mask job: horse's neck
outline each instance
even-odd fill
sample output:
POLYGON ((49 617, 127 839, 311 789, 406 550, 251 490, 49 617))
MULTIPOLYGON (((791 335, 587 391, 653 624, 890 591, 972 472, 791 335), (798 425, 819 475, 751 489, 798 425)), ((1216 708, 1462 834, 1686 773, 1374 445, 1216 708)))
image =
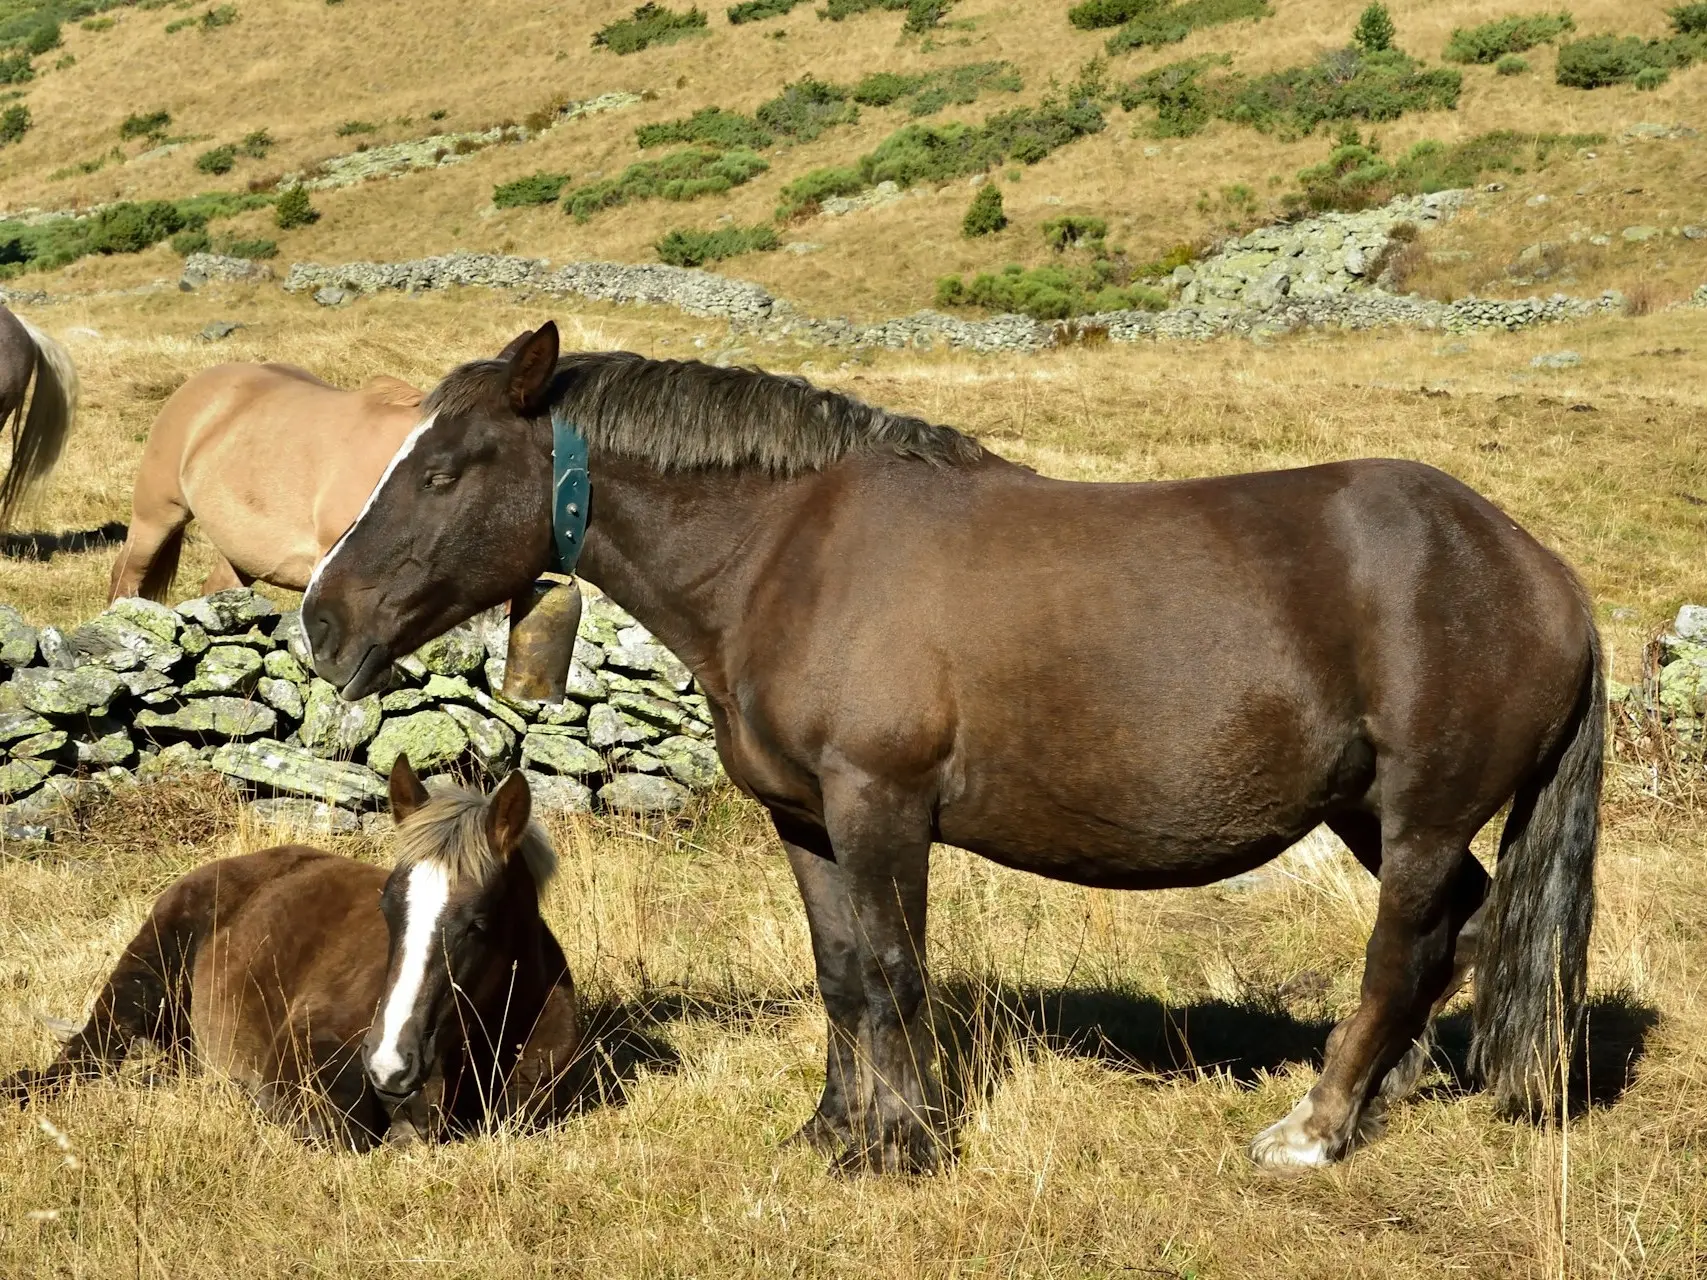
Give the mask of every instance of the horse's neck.
POLYGON ((808 505, 817 474, 782 480, 755 469, 711 469, 662 473, 647 464, 619 458, 593 457, 589 469, 593 477, 592 518, 578 571, 635 617, 703 679, 723 633, 738 624, 771 556, 770 542, 786 536, 796 513, 808 505))

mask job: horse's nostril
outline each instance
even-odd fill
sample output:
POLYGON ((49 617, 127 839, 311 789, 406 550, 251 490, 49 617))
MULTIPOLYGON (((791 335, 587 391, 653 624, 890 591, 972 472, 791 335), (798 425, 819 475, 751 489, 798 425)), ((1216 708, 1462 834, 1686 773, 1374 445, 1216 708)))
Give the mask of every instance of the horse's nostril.
POLYGON ((311 654, 317 658, 329 656, 335 651, 336 630, 329 614, 323 610, 317 610, 303 619, 311 654))

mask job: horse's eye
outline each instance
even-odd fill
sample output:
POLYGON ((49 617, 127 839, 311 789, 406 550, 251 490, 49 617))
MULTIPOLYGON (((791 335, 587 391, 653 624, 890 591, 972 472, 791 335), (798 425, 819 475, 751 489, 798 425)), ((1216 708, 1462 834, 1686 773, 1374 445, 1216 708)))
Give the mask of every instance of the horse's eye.
POLYGON ((457 475, 450 473, 440 472, 431 474, 426 478, 425 487, 429 489, 438 490, 447 489, 456 483, 457 475))
POLYGON ((477 935, 484 935, 490 931, 490 919, 483 915, 478 915, 471 918, 469 922, 469 931, 477 935))

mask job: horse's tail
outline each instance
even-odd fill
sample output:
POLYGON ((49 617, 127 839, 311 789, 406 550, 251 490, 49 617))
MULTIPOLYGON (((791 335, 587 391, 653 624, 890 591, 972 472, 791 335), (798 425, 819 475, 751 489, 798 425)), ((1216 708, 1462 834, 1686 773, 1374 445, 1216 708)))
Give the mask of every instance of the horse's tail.
POLYGON ((1472 1066, 1493 1093, 1499 1110, 1506 1115, 1534 1115, 1562 1105, 1585 999, 1587 954, 1594 912, 1593 876, 1597 847, 1607 707, 1600 640, 1590 620, 1590 666, 1583 679, 1572 720, 1562 742, 1515 794, 1504 830, 1477 963, 1472 1066))
POLYGON ((35 377, 28 410, 13 421, 13 447, 10 467, 0 486, 0 530, 9 527, 17 507, 31 487, 50 473, 60 457, 76 413, 80 383, 66 348, 18 315, 18 319, 36 347, 35 377))

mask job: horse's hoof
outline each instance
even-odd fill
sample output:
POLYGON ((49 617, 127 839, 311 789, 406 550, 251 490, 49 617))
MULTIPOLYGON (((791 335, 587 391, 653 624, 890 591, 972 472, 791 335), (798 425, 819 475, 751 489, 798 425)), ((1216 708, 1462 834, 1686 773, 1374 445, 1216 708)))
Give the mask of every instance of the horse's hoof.
POLYGON ((1299 1174, 1328 1167, 1335 1163, 1327 1141, 1310 1135, 1305 1127, 1313 1112, 1312 1104, 1307 1096, 1285 1117, 1260 1133, 1249 1145, 1248 1154, 1253 1163, 1265 1171, 1280 1174, 1299 1174))
POLYGON ((835 1156, 844 1151, 851 1143, 851 1130, 845 1125, 838 1125, 827 1119, 820 1113, 815 1113, 811 1118, 781 1144, 785 1148, 806 1147, 822 1155, 835 1156))
POLYGON ((831 1165, 832 1172, 842 1176, 859 1176, 865 1174, 892 1174, 920 1176, 936 1173, 942 1162, 942 1142, 927 1130, 892 1133, 879 1142, 849 1146, 831 1165))

